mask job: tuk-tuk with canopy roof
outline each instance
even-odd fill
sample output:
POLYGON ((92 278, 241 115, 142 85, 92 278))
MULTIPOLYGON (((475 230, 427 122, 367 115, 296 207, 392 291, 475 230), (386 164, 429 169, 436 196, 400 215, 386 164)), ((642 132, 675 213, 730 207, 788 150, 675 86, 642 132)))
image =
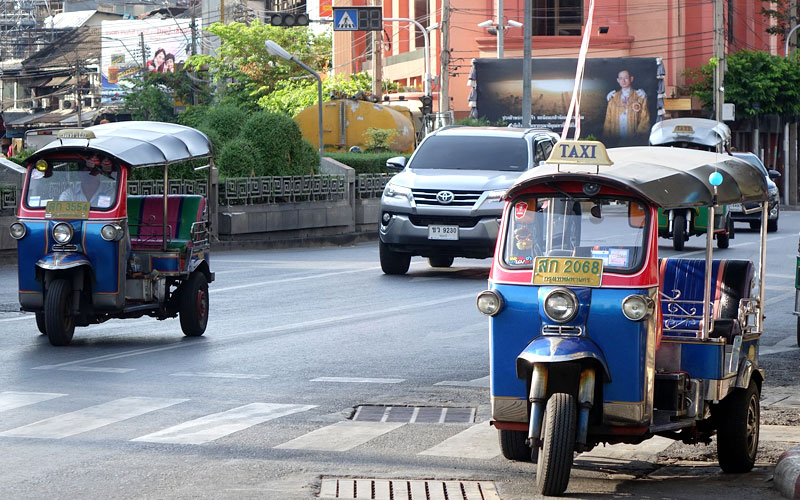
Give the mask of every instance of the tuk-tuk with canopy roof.
POLYGON ((747 201, 760 203, 766 218, 767 188, 763 175, 744 162, 730 156, 679 148, 635 147, 608 149, 593 141, 559 141, 547 163, 523 175, 504 195, 506 202, 489 279, 489 289, 479 294, 476 307, 490 318, 490 375, 492 424, 497 428, 504 457, 537 462, 537 489, 544 495, 560 495, 567 489, 574 452, 585 452, 602 443, 638 443, 657 435, 689 443, 708 443, 716 433, 719 464, 724 472, 747 472, 754 466, 759 434, 759 396, 764 377, 758 361, 759 341, 763 329, 766 222, 761 227, 759 262, 713 258, 713 233, 707 233, 705 259, 659 258, 658 211, 687 207, 708 210, 711 219, 722 204, 747 201))
MULTIPOLYGON (((677 118, 664 120, 652 126, 649 142, 651 146, 656 146, 695 149, 728 154, 732 137, 730 129, 726 124, 714 120, 699 118, 677 118)), ((730 239, 734 237, 734 223, 725 205, 715 212, 715 218, 710 218, 707 210, 699 208, 678 207, 667 210, 659 210, 659 236, 672 239, 674 249, 681 251, 690 236, 705 234, 710 226, 715 234, 719 248, 728 248, 730 239)))
MULTIPOLYGON (((37 325, 53 345, 62 346, 71 343, 75 327, 99 323, 112 318, 134 318, 146 315, 162 319, 179 316, 183 333, 188 336, 200 336, 205 332, 208 316, 208 284, 215 279, 209 264, 209 222, 205 196, 169 194, 168 166, 178 163, 207 158, 212 163, 213 147, 205 134, 189 127, 159 122, 120 122, 60 131, 57 139, 39 150, 26 160, 27 171, 16 220, 9 229, 18 246, 19 300, 23 311, 35 312, 37 325), (128 196, 128 180, 132 170, 145 167, 163 168, 163 193, 155 195, 128 196)), ((209 176, 214 166, 208 165, 209 176)))

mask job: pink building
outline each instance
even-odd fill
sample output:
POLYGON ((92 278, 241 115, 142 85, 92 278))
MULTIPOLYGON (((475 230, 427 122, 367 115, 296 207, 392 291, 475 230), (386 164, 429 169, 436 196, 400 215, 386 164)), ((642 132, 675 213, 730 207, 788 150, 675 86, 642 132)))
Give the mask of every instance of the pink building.
MULTIPOLYGON (((682 0, 595 0, 594 34, 591 39, 589 57, 662 57, 666 68, 665 93, 666 98, 679 96, 679 87, 684 84, 683 71, 707 63, 713 52, 713 5, 712 1, 682 0)), ((497 0, 462 0, 449 5, 450 62, 448 66, 450 105, 457 119, 469 114, 467 81, 472 59, 497 57, 497 37, 477 24, 487 20, 497 21, 497 0)), ((534 58, 577 57, 589 2, 585 0, 533 0, 533 24, 532 53, 534 58)), ((383 37, 383 78, 422 89, 424 67, 422 35, 408 23, 386 21, 383 37)), ((727 51, 744 49, 778 52, 777 38, 766 33, 769 21, 761 15, 762 0, 724 0, 727 51)), ((383 18, 413 18, 428 27, 438 24, 437 28, 430 30, 430 54, 434 99, 438 98, 441 68, 443 0, 383 0, 383 18)), ((334 66, 337 73, 352 73, 371 69, 371 32, 334 32, 334 66)), ((523 28, 511 27, 504 31, 504 58, 522 58, 523 28)), ((505 25, 509 20, 523 22, 523 0, 504 0, 505 25)), ((334 6, 369 5, 368 0, 334 0, 334 6)))

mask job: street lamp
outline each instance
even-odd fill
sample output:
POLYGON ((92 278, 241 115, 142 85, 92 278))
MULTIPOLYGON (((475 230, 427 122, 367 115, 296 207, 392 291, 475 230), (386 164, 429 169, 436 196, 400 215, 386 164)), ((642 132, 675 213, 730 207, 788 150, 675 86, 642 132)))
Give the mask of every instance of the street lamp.
MULTIPOLYGON (((789 169, 791 168, 789 157, 789 124, 787 120, 784 126, 784 142, 783 147, 784 173, 783 177, 784 191, 784 199, 783 201, 786 205, 790 203, 789 189, 790 189, 789 169)), ((789 44, 792 36, 800 27, 800 23, 791 29, 785 39, 785 48, 784 57, 789 58, 789 44)))
POLYGON ((503 32, 512 27, 518 28, 523 27, 523 23, 513 20, 508 20, 508 25, 503 26, 501 22, 496 23, 490 19, 477 24, 478 27, 484 28, 488 28, 492 34, 491 30, 494 29, 497 37, 497 58, 501 60, 504 56, 504 41, 503 32))
POLYGON ((322 162, 323 148, 323 114, 322 107, 323 103, 322 96, 322 82, 320 74, 313 70, 278 44, 270 39, 265 42, 266 51, 271 55, 278 57, 287 61, 295 63, 305 70, 313 75, 317 79, 318 89, 318 134, 319 144, 320 162, 322 162))

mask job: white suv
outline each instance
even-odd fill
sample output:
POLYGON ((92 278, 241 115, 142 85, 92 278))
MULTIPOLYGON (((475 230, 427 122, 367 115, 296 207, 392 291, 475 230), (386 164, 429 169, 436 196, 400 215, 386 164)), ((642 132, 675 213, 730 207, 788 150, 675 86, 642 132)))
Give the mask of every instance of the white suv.
POLYGON ((387 167, 402 169, 386 186, 381 201, 380 240, 379 244, 381 267, 386 274, 405 274, 408 270, 411 257, 417 255, 428 257, 431 267, 450 267, 455 257, 486 258, 493 256, 503 205, 500 199, 520 174, 546 160, 558 139, 557 135, 547 130, 487 127, 446 127, 426 136, 406 165, 404 156, 387 160, 387 167))

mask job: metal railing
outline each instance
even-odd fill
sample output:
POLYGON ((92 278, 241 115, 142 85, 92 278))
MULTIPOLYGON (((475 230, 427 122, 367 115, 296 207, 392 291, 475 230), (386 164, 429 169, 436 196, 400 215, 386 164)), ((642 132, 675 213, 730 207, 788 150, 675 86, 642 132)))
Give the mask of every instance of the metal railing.
POLYGON ((7 215, 12 215, 17 207, 18 201, 18 194, 16 186, 0 186, 0 213, 7 215))
POLYGON ((219 195, 219 205, 237 205, 289 203, 301 201, 333 201, 347 198, 348 186, 345 176, 317 175, 306 175, 304 176, 282 176, 238 178, 230 178, 220 182, 219 195))
POLYGON ((393 177, 394 173, 376 173, 372 174, 357 174, 355 192, 357 198, 362 199, 380 198, 388 181, 393 177))

